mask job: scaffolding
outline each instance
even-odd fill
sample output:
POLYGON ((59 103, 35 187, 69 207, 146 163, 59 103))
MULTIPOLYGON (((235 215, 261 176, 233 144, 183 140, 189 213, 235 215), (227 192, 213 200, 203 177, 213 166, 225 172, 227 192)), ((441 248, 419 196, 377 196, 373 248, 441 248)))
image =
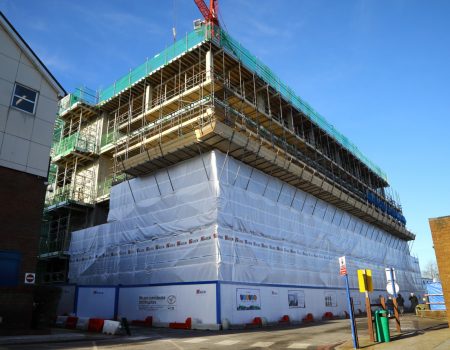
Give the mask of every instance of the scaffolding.
POLYGON ((303 179, 301 187, 316 195, 337 190, 353 199, 344 201, 346 207, 364 205, 372 207, 375 213, 368 216, 360 213, 366 219, 374 215, 386 223, 391 220, 403 227, 405 223, 400 206, 390 194, 386 176, 372 164, 361 160, 362 156, 357 149, 306 104, 292 94, 268 69, 253 58, 249 61, 247 52, 224 33, 193 50, 123 92, 120 97, 103 104, 102 108, 112 116, 108 122, 112 142, 109 146, 114 160, 113 174, 126 172, 133 176, 148 173, 158 168, 169 165, 210 148, 219 147, 229 155, 234 140, 227 139, 229 146, 225 147, 209 142, 202 142, 198 136, 205 132, 207 126, 212 129, 222 124, 232 129, 232 138, 239 133, 269 149, 277 149, 276 156, 290 164, 298 162, 303 174, 307 168, 311 178, 318 176, 322 186, 312 186, 303 179), (172 150, 184 149, 179 157, 172 150), (324 182, 330 183, 327 191, 323 187, 324 182))
POLYGON ((41 226, 41 232, 39 244, 39 258, 40 262, 44 261, 48 262, 51 261, 51 269, 42 270, 42 262, 39 269, 41 273, 39 278, 41 283, 62 283, 67 282, 67 271, 68 267, 67 254, 70 243, 71 233, 72 232, 86 227, 85 215, 82 215, 72 210, 65 212, 61 212, 56 215, 52 216, 48 214, 44 216, 44 220, 41 226))
POLYGON ((95 187, 95 173, 94 169, 79 169, 77 159, 75 159, 75 162, 66 162, 63 164, 59 164, 54 178, 54 182, 49 182, 52 187, 46 197, 45 206, 47 210, 52 208, 75 203, 85 205, 93 204, 95 187))
MULTIPOLYGON (((347 138, 343 135, 321 115, 302 99, 288 86, 267 66, 221 28, 217 27, 213 28, 205 25, 188 34, 182 39, 169 46, 163 51, 131 71, 108 87, 98 92, 98 97, 88 102, 101 106, 120 94, 124 92, 174 61, 199 46, 210 41, 231 55, 240 62, 242 66, 249 70, 281 95, 285 101, 289 102, 295 108, 302 112, 310 121, 314 123, 343 147, 349 151, 380 177, 387 182, 387 175, 366 156, 347 138)), ((90 94, 74 93, 76 103, 85 96, 90 94)))
MULTIPOLYGON (((414 235, 407 230, 398 197, 390 188, 385 174, 319 114, 301 99, 266 66, 220 28, 204 25, 167 48, 108 87, 97 92, 81 87, 61 101, 58 120, 55 130, 49 179, 50 185, 46 200, 47 213, 53 213, 49 222, 69 232, 73 227, 63 226, 69 210, 77 209, 75 217, 88 219, 99 205, 108 206, 110 186, 134 177, 151 173, 213 149, 217 149, 253 167, 309 193, 388 231, 404 240, 414 239, 414 235)), ((56 236, 48 229, 42 246, 64 253, 65 241, 49 239, 56 236)))

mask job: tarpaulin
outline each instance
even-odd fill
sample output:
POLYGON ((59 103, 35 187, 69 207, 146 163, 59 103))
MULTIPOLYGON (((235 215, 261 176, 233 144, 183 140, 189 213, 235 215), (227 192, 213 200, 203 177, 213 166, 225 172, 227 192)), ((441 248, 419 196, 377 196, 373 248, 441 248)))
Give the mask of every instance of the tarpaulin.
POLYGON ((410 255, 407 242, 328 203, 218 151, 212 151, 150 175, 123 182, 112 188, 108 223, 72 233, 69 280, 80 284, 136 284, 169 283, 217 280, 239 282, 289 284, 305 284, 315 286, 340 286, 338 257, 346 255, 351 286, 357 287, 356 269, 361 268, 372 269, 374 288, 385 289, 384 267, 394 267, 402 291, 420 291, 421 287, 418 260, 410 255))

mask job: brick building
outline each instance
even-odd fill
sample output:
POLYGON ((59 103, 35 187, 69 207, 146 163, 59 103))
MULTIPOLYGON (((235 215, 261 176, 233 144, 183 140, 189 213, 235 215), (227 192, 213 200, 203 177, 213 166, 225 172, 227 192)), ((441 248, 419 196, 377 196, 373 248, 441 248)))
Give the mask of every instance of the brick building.
POLYGON ((39 233, 48 173, 50 149, 58 99, 65 95, 65 91, 4 15, 0 11, 0 224, 0 316, 2 320, 0 324, 0 332, 6 328, 10 329, 27 328, 30 324, 32 315, 33 287, 24 283, 25 273, 34 273, 36 268, 39 233))
POLYGON ((430 218, 429 223, 431 229, 435 252, 444 296, 447 312, 448 323, 450 324, 450 303, 450 262, 448 258, 448 254, 450 250, 450 216, 444 216, 446 217, 430 218))

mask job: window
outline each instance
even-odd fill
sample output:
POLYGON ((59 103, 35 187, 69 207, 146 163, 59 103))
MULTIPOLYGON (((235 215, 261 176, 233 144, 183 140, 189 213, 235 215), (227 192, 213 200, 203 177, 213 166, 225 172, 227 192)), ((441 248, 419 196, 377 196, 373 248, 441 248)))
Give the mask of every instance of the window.
POLYGON ((34 114, 37 101, 38 93, 37 91, 31 89, 17 83, 16 83, 14 87, 14 92, 12 100, 11 105, 16 108, 29 113, 34 114))

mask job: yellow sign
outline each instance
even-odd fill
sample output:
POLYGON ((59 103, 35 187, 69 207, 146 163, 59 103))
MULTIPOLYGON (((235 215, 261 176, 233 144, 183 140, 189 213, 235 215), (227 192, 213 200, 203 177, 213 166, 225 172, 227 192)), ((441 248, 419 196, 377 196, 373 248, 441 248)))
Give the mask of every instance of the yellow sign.
POLYGON ((358 276, 359 288, 360 292, 372 292, 373 290, 372 275, 372 271, 368 269, 363 269, 365 270, 358 270, 358 276))

